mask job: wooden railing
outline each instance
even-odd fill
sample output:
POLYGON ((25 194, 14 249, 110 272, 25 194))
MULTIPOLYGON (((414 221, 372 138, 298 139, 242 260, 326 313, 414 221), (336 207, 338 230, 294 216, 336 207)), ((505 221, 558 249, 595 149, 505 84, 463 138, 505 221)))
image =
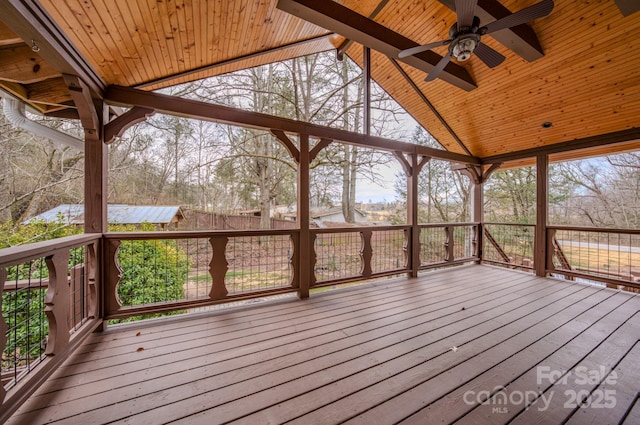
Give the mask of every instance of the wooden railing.
POLYGON ((426 224, 420 225, 420 262, 419 269, 423 270, 464 263, 472 261, 479 261, 478 238, 478 229, 481 227, 476 223, 443 223, 441 224, 426 224))
MULTIPOLYGON (((316 287, 412 272, 410 249, 411 225, 336 228, 310 229, 310 264, 299 264, 299 230, 212 231, 116 233, 105 234, 105 319, 113 319, 199 308, 230 301, 297 291, 301 285, 316 287), (308 267, 312 272, 310 282, 300 282, 300 267, 308 267), (138 259, 141 255, 149 259, 143 271, 138 259), (155 259, 158 255, 164 258, 161 268, 155 259)), ((477 225, 473 223, 420 225, 422 256, 418 270, 451 265, 477 260, 477 225), (433 259, 433 245, 437 245, 441 255, 433 259), (431 235, 435 232, 441 235, 436 242, 431 235)))
POLYGON ((547 226, 547 258, 546 262, 547 272, 553 275, 560 275, 570 278, 578 278, 593 281, 604 282, 610 287, 630 290, 631 287, 636 293, 640 288, 640 230, 599 228, 568 226, 547 226))
POLYGON ((113 319, 198 308, 235 300, 245 299, 296 291, 299 285, 297 258, 299 230, 283 230, 143 232, 136 233, 122 232, 105 234, 105 319, 113 319), (140 261, 140 257, 148 259, 146 263, 140 261))
POLYGON ((0 320, 0 345, 2 349, 2 385, 0 389, 0 424, 49 376, 84 339, 92 331, 101 324, 99 308, 99 247, 101 235, 84 234, 0 250, 0 289, 2 293, 2 316, 0 320))
POLYGON ((375 226, 373 227, 351 227, 311 229, 312 259, 311 263, 312 277, 311 287, 316 287, 410 272, 410 268, 408 250, 411 226, 375 226))

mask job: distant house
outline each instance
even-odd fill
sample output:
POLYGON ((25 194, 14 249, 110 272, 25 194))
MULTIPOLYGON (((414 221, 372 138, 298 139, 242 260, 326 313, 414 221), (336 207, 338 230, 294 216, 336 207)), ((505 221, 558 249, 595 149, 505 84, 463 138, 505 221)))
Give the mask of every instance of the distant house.
POLYGON ((242 216, 251 216, 260 217, 261 215, 261 210, 259 209, 250 209, 246 210, 242 210, 238 211, 238 214, 242 216))
MULTIPOLYGON (((332 224, 346 224, 341 207, 334 207, 328 209, 311 211, 310 215, 312 221, 318 225, 318 227, 331 227, 332 224)), ((367 214, 356 208, 354 213, 355 223, 368 223, 367 214)))
MULTIPOLYGON (((185 218, 180 206, 133 206, 121 204, 108 205, 107 218, 109 224, 138 225, 145 223, 153 224, 157 227, 164 230, 169 230, 171 226, 175 229, 185 218)), ((27 223, 36 220, 42 220, 46 222, 54 222, 61 219, 64 224, 75 225, 80 226, 84 224, 84 205, 78 204, 62 204, 25 221, 27 223)))

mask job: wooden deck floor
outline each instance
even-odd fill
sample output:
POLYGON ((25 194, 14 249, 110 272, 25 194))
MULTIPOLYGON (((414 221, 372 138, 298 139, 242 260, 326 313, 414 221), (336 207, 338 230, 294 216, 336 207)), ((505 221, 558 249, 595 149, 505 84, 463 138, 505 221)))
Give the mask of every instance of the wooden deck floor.
POLYGON ((640 298, 631 294, 484 266, 468 266, 429 273, 416 280, 385 281, 363 287, 315 295, 303 302, 296 299, 223 311, 207 316, 157 322, 152 326, 133 325, 96 334, 10 419, 9 424, 63 423, 68 424, 124 423, 135 424, 207 424, 233 422, 252 424, 278 423, 317 424, 349 423, 360 424, 507 423, 640 424, 640 343, 640 298), (590 407, 579 403, 590 394, 590 407))

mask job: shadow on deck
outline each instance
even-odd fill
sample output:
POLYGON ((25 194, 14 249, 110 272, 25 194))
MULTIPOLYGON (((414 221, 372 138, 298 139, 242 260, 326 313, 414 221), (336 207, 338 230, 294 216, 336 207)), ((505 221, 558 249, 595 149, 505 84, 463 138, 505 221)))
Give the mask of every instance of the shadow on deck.
POLYGON ((210 424, 236 421, 253 424, 294 422, 302 424, 323 423, 492 423, 640 423, 640 368, 636 367, 640 352, 640 298, 634 294, 485 266, 474 265, 427 273, 414 280, 389 280, 350 289, 317 294, 307 300, 292 299, 121 326, 91 336, 7 423, 13 424, 60 423, 210 424))

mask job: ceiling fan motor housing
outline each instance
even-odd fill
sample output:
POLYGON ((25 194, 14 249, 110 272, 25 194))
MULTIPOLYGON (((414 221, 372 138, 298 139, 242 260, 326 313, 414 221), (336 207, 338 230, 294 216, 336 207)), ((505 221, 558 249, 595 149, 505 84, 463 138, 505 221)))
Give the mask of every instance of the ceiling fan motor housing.
POLYGON ((451 55, 461 62, 467 61, 479 43, 481 35, 478 33, 480 22, 478 17, 474 16, 471 27, 466 27, 458 28, 457 23, 452 26, 449 31, 452 41, 449 48, 451 55))

